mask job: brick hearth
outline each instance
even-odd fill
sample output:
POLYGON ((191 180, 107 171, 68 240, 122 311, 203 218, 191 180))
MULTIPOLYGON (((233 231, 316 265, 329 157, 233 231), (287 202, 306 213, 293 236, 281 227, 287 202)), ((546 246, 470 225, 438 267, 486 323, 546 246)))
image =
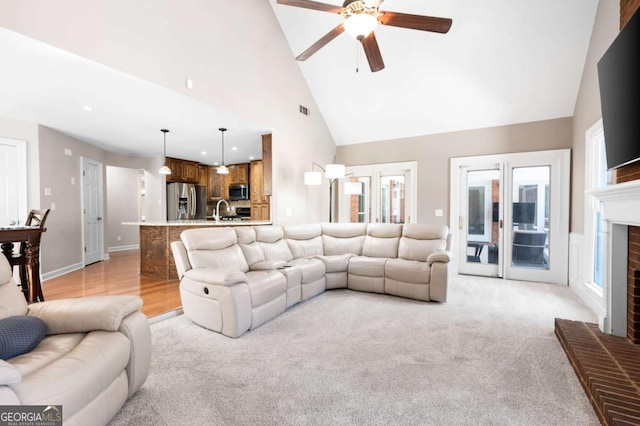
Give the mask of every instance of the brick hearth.
POLYGON ((555 330, 558 338, 601 422, 605 425, 640 425, 640 346, 634 344, 627 339, 602 333, 595 324, 556 319, 555 330))

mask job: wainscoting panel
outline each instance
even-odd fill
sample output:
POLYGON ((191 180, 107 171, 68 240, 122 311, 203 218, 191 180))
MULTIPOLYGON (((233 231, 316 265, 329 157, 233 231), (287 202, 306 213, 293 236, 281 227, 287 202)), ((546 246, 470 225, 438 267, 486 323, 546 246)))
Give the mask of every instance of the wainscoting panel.
POLYGON ((586 251, 584 234, 570 233, 569 238, 569 286, 580 298, 584 303, 598 315, 601 322, 604 317, 605 313, 603 297, 597 293, 589 282, 588 272, 584 266, 586 263, 586 251))

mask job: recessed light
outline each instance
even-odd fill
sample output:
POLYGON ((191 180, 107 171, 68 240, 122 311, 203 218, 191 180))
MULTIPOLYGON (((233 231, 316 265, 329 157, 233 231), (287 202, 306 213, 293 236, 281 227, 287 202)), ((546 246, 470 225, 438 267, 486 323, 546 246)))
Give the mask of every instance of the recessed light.
POLYGON ((89 106, 83 106, 83 110, 90 112, 94 110, 94 108, 89 106))
POLYGON ((233 152, 234 151, 237 151, 238 148, 236 147, 232 147, 233 152))
POLYGON ((250 156, 249 158, 250 160, 254 160, 255 157, 254 156, 250 156))
POLYGON ((207 154, 207 152, 206 151, 202 151, 201 154, 201 155, 206 156, 207 154))
POLYGON ((219 162, 214 162, 215 167, 216 166, 219 165, 219 162))

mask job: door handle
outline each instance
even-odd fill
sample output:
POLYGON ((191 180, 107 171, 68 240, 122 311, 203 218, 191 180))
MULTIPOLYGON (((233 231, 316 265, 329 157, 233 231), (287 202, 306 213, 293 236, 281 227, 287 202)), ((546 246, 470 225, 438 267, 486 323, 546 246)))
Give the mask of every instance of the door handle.
POLYGON ((102 219, 102 217, 98 216, 96 219, 99 221, 103 220, 102 219))
POLYGON ((463 230, 463 228, 464 218, 461 216, 459 216, 459 230, 463 230))
POLYGON ((499 228, 502 229, 503 227, 503 220, 499 220, 499 228))

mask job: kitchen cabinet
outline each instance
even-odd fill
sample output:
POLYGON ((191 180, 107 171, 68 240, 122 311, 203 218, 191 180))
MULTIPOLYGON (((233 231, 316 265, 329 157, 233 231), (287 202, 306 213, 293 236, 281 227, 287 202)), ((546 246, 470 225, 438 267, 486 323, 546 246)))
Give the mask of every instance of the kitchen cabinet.
POLYGON ((226 175, 222 175, 217 173, 217 166, 209 166, 208 169, 208 195, 210 198, 218 200, 223 198, 228 199, 228 187, 226 184, 226 175))
POLYGON ((208 166, 199 163, 198 168, 198 184, 204 186, 208 186, 208 176, 209 170, 208 166))
POLYGON ((257 204, 251 203, 251 220, 256 221, 265 221, 270 220, 270 203, 263 203, 257 204))
POLYGON ((227 176, 227 180, 229 185, 239 184, 246 185, 249 183, 249 163, 239 163, 241 164, 228 165, 229 173, 227 176))
POLYGON ((270 220, 270 198, 264 193, 263 166, 263 160, 255 160, 250 163, 250 189, 251 211, 251 220, 270 220))
POLYGON ((166 176, 166 181, 169 182, 198 183, 198 170, 199 163, 191 161, 167 157, 166 158, 166 164, 171 170, 171 174, 166 176))

